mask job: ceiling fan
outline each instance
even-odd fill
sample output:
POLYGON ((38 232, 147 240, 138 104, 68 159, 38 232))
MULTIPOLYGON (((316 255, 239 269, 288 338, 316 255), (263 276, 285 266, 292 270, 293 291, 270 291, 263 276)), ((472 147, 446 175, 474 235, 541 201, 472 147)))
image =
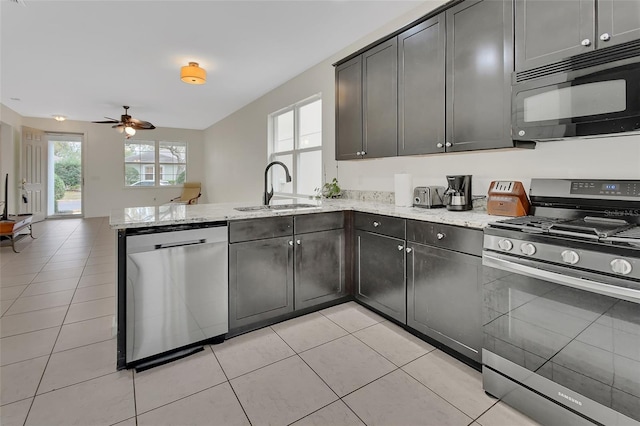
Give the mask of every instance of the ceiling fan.
POLYGON ((131 117, 128 113, 129 106, 123 106, 125 113, 121 116, 120 120, 115 119, 108 117, 104 117, 110 120, 104 121, 93 121, 93 123, 106 124, 114 124, 112 127, 117 129, 120 132, 126 133, 126 137, 127 139, 136 134, 136 130, 148 130, 155 129, 155 126, 149 122, 136 119, 131 117))

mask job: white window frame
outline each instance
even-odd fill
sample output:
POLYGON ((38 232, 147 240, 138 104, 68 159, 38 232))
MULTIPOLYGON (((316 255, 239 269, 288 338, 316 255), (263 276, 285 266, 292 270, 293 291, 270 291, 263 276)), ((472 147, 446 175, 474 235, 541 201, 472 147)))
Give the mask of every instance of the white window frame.
MULTIPOLYGON (((268 117, 268 162, 276 161, 277 156, 292 155, 292 167, 289 171, 292 177, 292 193, 284 192, 274 191, 274 196, 293 198, 305 198, 316 194, 302 194, 298 192, 298 183, 296 178, 298 175, 298 158, 299 154, 309 152, 319 151, 321 155, 321 163, 324 164, 322 157, 324 138, 322 131, 323 126, 321 124, 321 145, 308 148, 299 148, 300 138, 299 131, 300 108, 319 100, 322 101, 322 95, 319 93, 312 96, 287 107, 272 113, 268 117), (294 116, 293 123, 293 149, 282 151, 275 151, 276 135, 277 126, 276 124, 277 116, 293 111, 294 116)), ((270 186, 276 188, 273 184, 273 174, 270 170, 269 182, 270 186)), ((319 177, 320 187, 322 184, 322 170, 319 177)), ((323 116, 320 123, 324 122, 323 116)))
MULTIPOLYGON (((184 165, 185 169, 185 182, 187 181, 188 171, 188 164, 189 146, 188 142, 180 141, 154 140, 132 139, 125 139, 123 147, 127 144, 146 144, 154 146, 154 163, 146 162, 142 163, 125 161, 126 157, 123 160, 123 180, 125 188, 156 188, 161 187, 165 188, 176 187, 182 187, 184 184, 164 185, 160 185, 160 181, 163 181, 164 166, 169 165, 184 165), (186 150, 184 163, 164 163, 160 162, 160 144, 184 144, 186 150), (139 180, 142 181, 147 181, 145 167, 152 167, 154 175, 154 185, 144 186, 134 186, 126 184, 126 170, 128 165, 143 165, 139 180)), ((124 148, 123 153, 124 156, 124 148)))

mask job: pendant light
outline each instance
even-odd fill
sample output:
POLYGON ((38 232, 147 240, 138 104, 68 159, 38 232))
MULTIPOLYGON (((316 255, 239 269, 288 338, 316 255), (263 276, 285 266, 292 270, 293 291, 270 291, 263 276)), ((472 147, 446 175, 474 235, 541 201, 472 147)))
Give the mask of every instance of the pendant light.
POLYGON ((181 69, 181 80, 188 84, 200 85, 206 83, 206 70, 200 68, 198 63, 194 62, 189 62, 188 66, 183 66, 181 69))

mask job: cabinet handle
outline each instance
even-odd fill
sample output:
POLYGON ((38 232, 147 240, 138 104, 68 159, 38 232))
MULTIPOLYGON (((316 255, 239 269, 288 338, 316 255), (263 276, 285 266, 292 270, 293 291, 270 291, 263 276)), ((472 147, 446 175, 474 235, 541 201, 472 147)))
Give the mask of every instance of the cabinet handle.
POLYGON ((293 246, 293 241, 291 240, 287 242, 289 243, 288 244, 291 246, 293 246))
POLYGON ((380 222, 374 221, 373 224, 373 226, 377 228, 378 227, 381 225, 380 222))
POLYGON ((453 144, 450 142, 446 142, 445 145, 445 147, 451 147, 453 144))
POLYGON ((360 156, 361 154, 361 152, 359 151, 355 153, 357 154, 355 155, 360 156))
POLYGON ((604 33, 600 35, 600 40, 605 42, 610 40, 611 37, 609 33, 604 33))
POLYGON ((407 254, 408 253, 411 253, 412 251, 412 247, 411 249, 410 247, 406 249, 407 254))
POLYGON ((301 241, 299 238, 297 241, 296 239, 296 244, 299 245, 301 245, 301 241))
POLYGON ((400 245, 397 246, 397 247, 399 251, 400 251, 404 250, 404 246, 400 245))
POLYGON ((444 239, 446 235, 443 233, 437 233, 436 236, 438 240, 440 240, 444 239))
POLYGON ((363 151, 361 153, 362 156, 366 155, 366 153, 367 152, 363 151))
POLYGON ((436 147, 437 146, 439 148, 443 148, 444 146, 445 145, 441 143, 437 143, 436 147))
POLYGON ((581 45, 586 47, 591 45, 591 41, 589 39, 585 39, 581 41, 581 45))

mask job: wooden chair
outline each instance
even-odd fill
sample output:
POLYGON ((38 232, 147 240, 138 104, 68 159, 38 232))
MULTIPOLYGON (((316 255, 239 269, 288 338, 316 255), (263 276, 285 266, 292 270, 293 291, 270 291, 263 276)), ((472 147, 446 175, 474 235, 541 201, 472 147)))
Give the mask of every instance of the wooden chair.
POLYGON ((170 200, 171 203, 190 204, 198 204, 198 199, 201 195, 201 182, 185 182, 183 188, 182 194, 178 197, 176 197, 170 200))

